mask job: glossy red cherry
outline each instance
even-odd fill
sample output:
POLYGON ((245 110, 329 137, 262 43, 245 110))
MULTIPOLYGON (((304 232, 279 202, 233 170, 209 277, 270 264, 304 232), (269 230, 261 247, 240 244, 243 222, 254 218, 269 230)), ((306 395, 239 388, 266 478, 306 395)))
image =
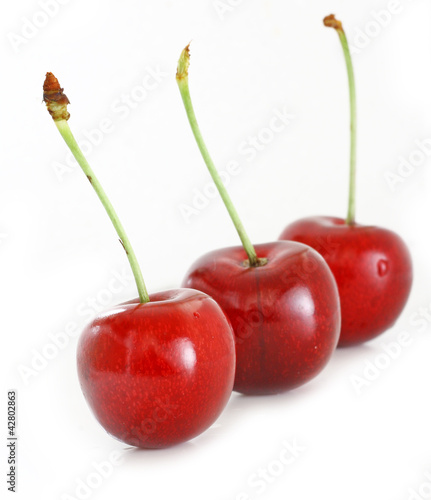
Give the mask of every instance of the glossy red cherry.
POLYGON ((99 422, 110 434, 128 444, 144 448, 162 448, 177 444, 197 436, 213 423, 225 406, 232 391, 235 368, 235 351, 232 327, 218 304, 210 297, 196 290, 171 290, 149 295, 145 285, 137 259, 124 228, 106 194, 75 140, 67 122, 70 116, 67 110, 68 100, 54 75, 48 72, 44 86, 44 101, 58 129, 102 203, 114 226, 129 261, 137 286, 139 298, 117 306, 97 316, 81 335, 77 353, 78 374, 84 395, 99 422))
POLYGON ((403 240, 395 233, 389 230, 374 226, 365 226, 357 224, 349 225, 342 219, 333 217, 311 217, 299 220, 288 226, 281 235, 279 239, 299 241, 314 248, 324 257, 335 277, 338 287, 340 296, 342 325, 339 345, 344 346, 364 342, 373 338, 392 326, 405 306, 412 284, 412 264, 409 252, 403 240))
POLYGON ((393 325, 403 308, 408 298, 412 282, 412 264, 409 252, 403 240, 394 232, 374 226, 364 226, 355 222, 356 148, 356 94, 352 61, 346 36, 341 22, 332 14, 323 19, 325 26, 335 29, 339 37, 345 58, 348 76, 350 100, 350 127, 351 135, 349 201, 347 219, 331 217, 311 217, 302 219, 291 224, 282 232, 280 239, 298 241, 311 246, 322 254, 334 275, 339 289, 340 296, 342 324, 339 345, 344 346, 364 342, 377 336, 393 325))
POLYGON ((319 373, 328 361, 338 341, 340 324, 339 298, 334 278, 322 257, 309 247, 291 242, 275 242, 254 246, 250 240, 204 143, 192 105, 188 83, 188 72, 190 61, 189 46, 182 51, 177 68, 177 81, 189 122, 202 156, 240 237, 243 246, 223 249, 208 253, 195 262, 183 281, 183 285, 201 290, 215 298, 230 319, 235 333, 237 361, 234 389, 247 394, 270 394, 292 389, 306 382, 319 373))
POLYGON ((119 305, 95 318, 84 330, 79 341, 77 356, 79 378, 84 396, 100 424, 113 436, 128 444, 145 448, 158 448, 171 446, 188 440, 202 433, 216 420, 228 401, 232 390, 235 368, 235 350, 231 326, 215 301, 206 295, 195 290, 180 289, 151 294, 149 303, 140 304, 138 300, 119 305))
POLYGON ((321 256, 307 246, 292 242, 274 242, 254 246, 260 259, 268 259, 265 265, 250 268, 247 255, 242 247, 225 248, 208 253, 194 263, 183 281, 183 286, 199 289, 212 296, 220 305, 231 321, 235 334, 237 363, 234 390, 248 394, 270 394, 292 389, 310 380, 322 370, 329 360, 337 344, 340 326, 339 300, 335 280, 321 256))

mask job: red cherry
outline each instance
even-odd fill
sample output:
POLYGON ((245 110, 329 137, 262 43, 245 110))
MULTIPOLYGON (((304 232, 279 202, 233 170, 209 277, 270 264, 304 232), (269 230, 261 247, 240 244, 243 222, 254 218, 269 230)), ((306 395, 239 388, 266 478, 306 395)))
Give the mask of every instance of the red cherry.
POLYGON ((328 217, 309 217, 297 221, 288 226, 281 235, 279 239, 298 241, 313 247, 324 257, 335 277, 338 287, 340 296, 342 325, 339 345, 344 346, 364 342, 377 336, 392 326, 405 306, 412 284, 412 264, 410 255, 406 245, 396 233, 380 227, 355 224, 349 225, 342 218, 328 217))
POLYGON ((346 36, 341 22, 331 14, 323 19, 325 26, 335 29, 339 37, 345 58, 348 76, 350 100, 350 130, 351 134, 349 198, 347 220, 331 217, 312 217, 301 219, 288 226, 280 236, 280 240, 295 240, 311 246, 323 255, 334 275, 339 289, 340 296, 342 324, 339 345, 343 346, 364 342, 377 336, 393 325, 403 308, 408 298, 412 282, 412 264, 409 252, 403 240, 394 232, 374 226, 363 226, 355 223, 356 150, 356 94, 352 61, 346 36))
POLYGON ((79 340, 77 356, 79 378, 84 396, 100 424, 113 436, 128 444, 144 448, 159 448, 171 446, 193 438, 208 428, 218 417, 228 401, 232 390, 235 368, 235 350, 231 326, 217 303, 206 295, 195 290, 180 289, 151 294, 149 303, 140 304, 138 300, 119 305, 95 318, 84 330, 79 340))
POLYGON ((334 278, 322 257, 309 247, 297 243, 275 242, 254 246, 251 242, 204 143, 192 105, 188 83, 188 72, 190 61, 189 46, 182 51, 177 68, 177 82, 191 128, 205 163, 221 196, 241 240, 242 247, 227 248, 208 253, 195 262, 183 281, 183 286, 199 289, 215 298, 230 319, 235 333, 237 362, 234 389, 247 394, 268 394, 281 392, 302 385, 320 372, 329 360, 339 338, 340 320, 339 298, 334 278))
POLYGON ((58 129, 105 208, 116 230, 132 269, 140 298, 115 307, 97 316, 81 335, 77 353, 78 373, 84 395, 99 422, 113 436, 129 444, 145 448, 160 448, 177 444, 197 436, 213 423, 225 406, 232 391, 235 367, 235 351, 232 327, 218 304, 208 296, 196 290, 172 290, 149 295, 145 285, 137 259, 124 228, 106 194, 75 140, 67 122, 70 116, 67 110, 68 100, 54 75, 47 73, 44 88, 44 101, 58 129))
POLYGON ((225 248, 208 253, 195 262, 184 279, 183 286, 199 289, 212 296, 220 305, 231 321, 235 334, 237 363, 234 389, 245 394, 267 394, 281 392, 302 385, 318 374, 328 362, 337 344, 340 326, 339 298, 335 281, 328 267, 320 255, 307 246, 292 242, 274 242, 254 246, 260 259, 267 259, 267 264, 251 268, 243 247, 225 248))

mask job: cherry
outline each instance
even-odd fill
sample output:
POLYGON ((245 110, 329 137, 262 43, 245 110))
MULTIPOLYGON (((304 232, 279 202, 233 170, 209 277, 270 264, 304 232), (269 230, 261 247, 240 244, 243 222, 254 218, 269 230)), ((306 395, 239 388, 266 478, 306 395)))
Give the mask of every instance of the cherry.
POLYGON ((190 125, 204 160, 237 230, 243 246, 220 249, 206 254, 193 264, 184 278, 183 285, 203 291, 214 298, 221 306, 231 321, 235 335, 237 362, 234 389, 245 394, 270 394, 292 389, 308 381, 319 373, 328 362, 338 342, 340 325, 339 299, 335 281, 324 259, 310 247, 294 242, 271 242, 254 247, 249 239, 205 145, 193 110, 188 83, 188 70, 190 62, 189 46, 182 51, 177 70, 177 81, 190 125))
POLYGON ((227 403, 233 387, 235 367, 235 351, 232 327, 220 307, 210 296, 196 290, 178 289, 148 295, 136 257, 121 223, 97 178, 79 148, 68 125, 69 114, 67 108, 68 100, 54 75, 47 73, 44 85, 44 100, 60 133, 98 195, 112 222, 129 259, 139 292, 139 298, 112 308, 98 315, 84 330, 78 343, 77 356, 78 374, 84 396, 97 419, 110 434, 128 444, 144 448, 162 448, 189 440, 207 429, 217 418, 227 403))
POLYGON ((131 445, 148 448, 165 447, 191 439, 205 430, 215 421, 226 405, 231 394, 234 374, 234 343, 229 323, 214 300, 202 293, 194 290, 181 289, 166 291, 150 295, 150 301, 144 306, 137 300, 117 306, 97 317, 87 326, 80 337, 77 357, 79 378, 84 395, 99 422, 110 434, 131 445))
POLYGON ((400 237, 392 231, 379 227, 361 225, 355 222, 356 133, 356 96, 352 61, 346 37, 341 22, 331 15, 324 19, 325 26, 334 28, 338 33, 345 57, 349 81, 351 126, 350 178, 348 213, 346 220, 333 217, 310 217, 299 220, 286 227, 280 236, 280 240, 292 240, 304 243, 319 251, 325 259, 336 279, 340 296, 342 322, 339 346, 345 346, 365 342, 377 336, 392 326, 404 308, 410 292, 412 281, 412 263, 408 248, 400 237))
POLYGON ((398 235, 384 228, 354 224, 346 224, 344 219, 332 217, 309 217, 294 222, 285 229, 280 238, 304 243, 321 252, 335 276, 340 296, 342 324, 339 345, 343 346, 364 342, 377 336, 392 326, 400 314, 408 298, 412 281, 412 269, 410 256, 406 245, 398 235))

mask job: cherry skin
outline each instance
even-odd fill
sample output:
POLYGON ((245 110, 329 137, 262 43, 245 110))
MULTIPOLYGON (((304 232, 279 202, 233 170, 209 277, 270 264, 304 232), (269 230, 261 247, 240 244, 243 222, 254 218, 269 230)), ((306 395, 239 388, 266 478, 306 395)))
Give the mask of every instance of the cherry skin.
POLYGON ((109 434, 128 444, 143 448, 163 448, 183 442, 200 434, 214 422, 227 404, 232 391, 235 368, 235 349, 232 328, 224 313, 213 299, 196 290, 178 289, 151 294, 150 302, 142 304, 137 299, 117 306, 95 318, 82 333, 78 344, 77 359, 79 378, 84 395, 95 416, 109 434))
POLYGON ((338 293, 335 281, 327 265, 319 254, 307 246, 292 242, 274 242, 254 246, 260 259, 267 259, 267 264, 251 268, 245 252, 242 246, 221 249, 206 254, 193 264, 183 282, 183 286, 198 289, 213 297, 226 313, 234 329, 237 361, 234 390, 247 394, 269 394, 282 392, 303 384, 318 374, 328 362, 338 342, 340 327, 340 313, 338 293))
POLYGON ((403 241, 396 233, 380 227, 355 224, 347 225, 344 219, 332 217, 309 217, 297 221, 287 226, 280 236, 280 240, 293 240, 309 245, 321 253, 334 275, 338 286, 340 296, 342 325, 339 346, 346 346, 365 342, 379 335, 393 325, 406 304, 412 284, 412 261, 407 247, 403 241))

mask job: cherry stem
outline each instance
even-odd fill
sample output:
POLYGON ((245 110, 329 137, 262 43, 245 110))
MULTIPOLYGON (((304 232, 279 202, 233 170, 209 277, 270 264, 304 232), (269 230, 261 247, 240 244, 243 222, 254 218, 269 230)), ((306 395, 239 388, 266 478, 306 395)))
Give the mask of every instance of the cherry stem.
POLYGON ((44 100, 51 115, 61 135, 78 163, 94 189, 106 211, 117 233, 121 243, 127 255, 136 283, 138 289, 139 297, 141 303, 146 303, 150 301, 149 297, 136 256, 125 231, 112 205, 105 192, 81 150, 73 135, 67 121, 70 115, 67 111, 67 105, 69 102, 59 85, 58 80, 49 72, 44 85, 44 100))
POLYGON ((341 22, 336 19, 333 14, 324 18, 324 25, 333 28, 337 31, 342 47, 347 69, 349 90, 350 110, 350 175, 349 192, 348 211, 346 223, 350 225, 355 223, 355 205, 356 183, 356 144, 357 136, 356 103, 356 93, 353 66, 351 56, 347 39, 341 22))
POLYGON ((250 240, 229 195, 212 160, 204 141, 199 127, 197 121, 190 95, 188 80, 188 70, 190 62, 189 44, 182 52, 178 62, 176 78, 188 119, 196 141, 202 156, 227 210, 236 229, 248 258, 251 267, 256 267, 265 263, 263 259, 258 259, 255 249, 250 240))

